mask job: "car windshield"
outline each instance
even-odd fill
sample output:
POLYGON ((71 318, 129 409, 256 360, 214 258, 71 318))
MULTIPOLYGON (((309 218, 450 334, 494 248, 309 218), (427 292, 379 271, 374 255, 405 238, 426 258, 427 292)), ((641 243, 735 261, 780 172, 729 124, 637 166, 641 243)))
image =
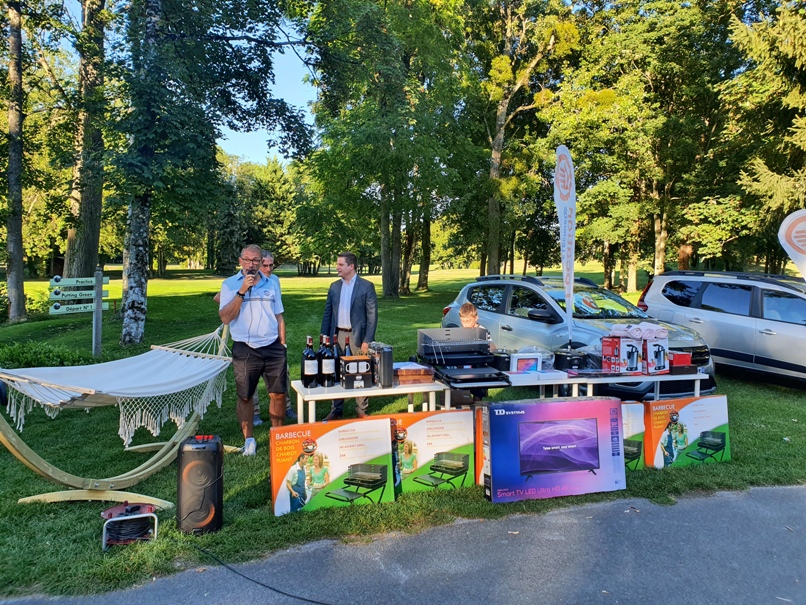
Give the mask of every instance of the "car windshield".
MULTIPOLYGON (((612 292, 603 288, 597 288, 576 284, 574 288, 574 302, 573 317, 581 319, 647 319, 649 316, 629 302, 612 292)), ((546 288, 547 293, 554 299, 561 308, 565 310, 564 290, 559 287, 546 288)))

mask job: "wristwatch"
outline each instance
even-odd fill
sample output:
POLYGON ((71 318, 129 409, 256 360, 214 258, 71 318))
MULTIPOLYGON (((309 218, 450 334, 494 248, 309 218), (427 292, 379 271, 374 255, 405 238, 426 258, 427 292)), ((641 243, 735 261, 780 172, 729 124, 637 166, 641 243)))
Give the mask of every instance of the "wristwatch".
POLYGON ((239 291, 235 293, 237 294, 236 295, 243 299, 245 299, 245 294, 244 294, 239 291))

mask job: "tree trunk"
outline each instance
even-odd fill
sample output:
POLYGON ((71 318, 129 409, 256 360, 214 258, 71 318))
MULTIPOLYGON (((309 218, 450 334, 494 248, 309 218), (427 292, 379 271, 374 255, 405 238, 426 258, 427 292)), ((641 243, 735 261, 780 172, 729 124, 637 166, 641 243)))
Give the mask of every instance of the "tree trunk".
POLYGON ((132 200, 130 207, 131 216, 130 225, 129 260, 126 275, 128 289, 124 309, 123 327, 121 339, 121 345, 139 344, 143 340, 147 310, 147 288, 149 265, 150 209, 151 200, 149 193, 136 195, 132 200))
POLYGON ((77 46, 80 57, 79 68, 79 89, 80 101, 77 132, 74 141, 76 159, 73 171, 73 181, 70 199, 70 209, 73 216, 73 226, 68 229, 65 272, 68 277, 85 277, 92 276, 98 263, 98 252, 100 235, 103 194, 103 161, 104 145, 101 128, 104 117, 105 104, 102 90, 103 78, 101 67, 104 60, 104 22, 100 19, 106 0, 82 0, 83 23, 77 46))
POLYGON ((681 244, 678 249, 678 270, 689 270, 691 263, 691 259, 693 252, 693 246, 690 244, 681 244))
POLYGON ((667 215, 665 211, 660 211, 654 214, 655 255, 654 260, 654 275, 661 275, 665 270, 665 251, 668 234, 667 229, 667 215))
POLYGON ((481 254, 479 272, 479 276, 486 276, 487 258, 487 253, 484 249, 481 254))
POLYGON ((602 254, 603 274, 603 286, 607 289, 613 289, 613 280, 615 261, 611 245, 609 241, 604 241, 603 244, 602 254))
POLYGON ((431 261, 431 224, 430 207, 427 203, 422 218, 421 241, 421 251, 417 290, 420 291, 428 291, 429 272, 431 261))
MULTIPOLYGON (((140 184, 141 189, 131 198, 129 210, 129 250, 128 269, 124 277, 128 287, 123 312, 123 324, 121 338, 121 344, 125 345, 141 343, 144 335, 147 310, 147 289, 149 262, 151 197, 153 192, 150 183, 150 177, 146 174, 140 184)), ((146 20, 143 47, 143 55, 137 76, 144 85, 149 81, 149 76, 157 71, 155 42, 161 11, 161 0, 146 0, 145 14, 146 20)), ((153 144, 147 140, 140 141, 135 139, 133 143, 140 161, 147 171, 153 166, 155 154, 153 144)), ((138 99, 140 107, 133 103, 135 111, 140 111, 146 123, 152 123, 156 118, 156 111, 148 97, 138 99)))
POLYGON ((382 287, 382 295, 384 298, 389 297, 393 297, 397 282, 392 279, 392 247, 390 237, 390 230, 391 226, 390 215, 391 204, 389 198, 388 190, 383 186, 381 189, 381 205, 379 227, 380 225, 381 253, 382 287))
POLYGON ((8 163, 7 172, 8 194, 7 237, 7 286, 9 302, 9 323, 18 322, 26 319, 24 287, 24 274, 22 224, 23 220, 22 189, 23 121, 22 58, 21 3, 17 0, 13 0, 8 3, 9 37, 9 58, 8 75, 9 97, 8 126, 8 163))
POLYGON ((407 227, 405 237, 405 241, 403 245, 401 278, 400 280, 399 291, 401 295, 407 295, 411 293, 410 284, 412 267, 416 248, 416 235, 417 229, 415 225, 416 217, 416 213, 412 210, 408 215, 407 227))
POLYGON ((639 254, 637 246, 631 247, 629 251, 627 286, 627 292, 633 292, 637 291, 637 272, 639 260, 639 254))
POLYGON ((488 233, 486 254, 487 258, 487 274, 497 274, 500 270, 500 227, 501 205, 498 191, 503 148, 504 144, 506 124, 509 101, 509 97, 506 95, 498 102, 496 114, 495 130, 492 144, 490 170, 489 176, 493 187, 493 192, 488 201, 488 233))
POLYGON ((390 295, 391 297, 398 298, 400 293, 399 290, 402 242, 401 241, 402 214, 400 210, 393 210, 392 214, 391 235, 391 269, 393 273, 390 279, 390 283, 394 286, 394 290, 390 295))

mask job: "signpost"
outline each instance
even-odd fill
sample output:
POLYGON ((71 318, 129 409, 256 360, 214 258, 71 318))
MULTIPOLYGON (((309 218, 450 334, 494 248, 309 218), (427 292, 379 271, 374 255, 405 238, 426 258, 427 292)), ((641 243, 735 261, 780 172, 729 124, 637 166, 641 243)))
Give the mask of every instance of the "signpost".
POLYGON ((109 309, 109 303, 101 301, 110 294, 107 290, 103 290, 103 285, 109 283, 109 278, 103 276, 103 271, 100 266, 96 268, 95 277, 81 278, 63 278, 57 275, 50 281, 50 285, 53 289, 48 299, 56 301, 49 309, 49 314, 54 315, 87 312, 93 311, 93 335, 92 354, 96 357, 101 355, 102 311, 109 309), (70 290, 62 290, 62 288, 70 288, 70 290), (93 302, 77 302, 91 300, 93 302))
POLYGON ((574 299, 573 291, 574 281, 575 240, 576 222, 576 197, 574 167, 569 150, 562 144, 556 151, 556 164, 554 180, 554 199, 558 214, 561 243, 562 272, 564 284, 565 309, 567 317, 569 342, 569 349, 571 348, 574 299))

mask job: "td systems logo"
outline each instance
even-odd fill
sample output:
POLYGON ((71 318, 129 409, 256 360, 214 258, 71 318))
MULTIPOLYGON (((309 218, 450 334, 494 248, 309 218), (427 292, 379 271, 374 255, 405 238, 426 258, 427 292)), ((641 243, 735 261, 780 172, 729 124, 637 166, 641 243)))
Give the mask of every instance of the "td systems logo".
POLYGON ((504 415, 521 415, 525 414, 525 410, 511 410, 495 409, 493 411, 495 416, 504 415))

